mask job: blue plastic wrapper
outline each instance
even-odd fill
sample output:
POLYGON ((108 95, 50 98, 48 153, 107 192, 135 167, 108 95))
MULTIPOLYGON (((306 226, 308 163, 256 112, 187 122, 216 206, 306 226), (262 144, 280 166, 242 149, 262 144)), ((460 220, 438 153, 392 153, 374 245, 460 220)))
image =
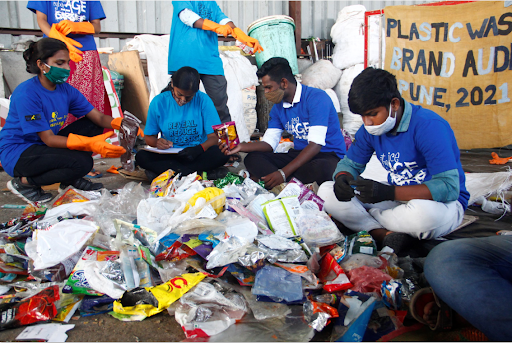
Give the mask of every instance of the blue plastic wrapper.
POLYGON ((362 341, 375 304, 375 298, 362 293, 352 291, 348 290, 340 301, 338 309, 339 317, 334 319, 334 325, 331 337, 331 341, 351 342, 360 342, 362 341))
POLYGON ((392 280, 387 282, 383 281, 381 288, 381 292, 383 299, 384 304, 389 308, 393 310, 400 310, 402 303, 402 284, 397 281, 392 280))
POLYGON ((80 308, 80 316, 90 316, 98 314, 107 313, 113 310, 113 305, 114 299, 106 295, 100 296, 92 296, 86 295, 83 299, 80 308))
POLYGON ((282 299, 287 302, 292 302, 304 299, 303 298, 302 281, 300 275, 290 273, 284 269, 272 266, 266 266, 256 273, 255 281, 251 292, 255 295, 262 295, 282 299))

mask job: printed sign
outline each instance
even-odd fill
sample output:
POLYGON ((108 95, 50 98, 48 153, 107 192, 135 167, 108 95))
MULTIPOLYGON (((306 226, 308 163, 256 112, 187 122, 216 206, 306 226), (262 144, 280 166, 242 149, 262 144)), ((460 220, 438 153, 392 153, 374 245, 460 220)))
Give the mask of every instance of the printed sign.
POLYGON ((385 8, 386 22, 386 47, 385 68, 397 77, 398 87, 404 99, 432 110, 448 120, 455 134, 460 149, 501 147, 512 143, 512 107, 510 99, 512 95, 512 68, 512 7, 506 7, 504 2, 483 1, 455 5, 433 6, 393 6, 385 8))

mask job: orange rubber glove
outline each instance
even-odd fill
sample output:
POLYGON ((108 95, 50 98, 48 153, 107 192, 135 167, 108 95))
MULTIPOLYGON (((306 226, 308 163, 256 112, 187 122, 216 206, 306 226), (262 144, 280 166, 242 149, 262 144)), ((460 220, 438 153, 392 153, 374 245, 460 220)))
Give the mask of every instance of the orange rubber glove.
POLYGON ((105 138, 106 139, 115 133, 111 131, 106 133, 92 137, 88 137, 74 134, 69 134, 67 141, 67 147, 71 150, 89 151, 100 154, 104 158, 114 158, 119 157, 127 151, 122 147, 113 145, 105 142, 105 138))
POLYGON ((489 160, 489 163, 492 164, 499 165, 503 165, 507 163, 512 157, 500 158, 497 153, 493 152, 491 154, 493 158, 494 159, 489 160))
POLYGON ((74 22, 67 20, 63 20, 56 24, 56 29, 65 35, 68 35, 69 33, 78 34, 94 34, 95 32, 94 26, 89 22, 74 22))
MULTIPOLYGON (((116 130, 120 130, 121 125, 123 118, 121 117, 117 117, 112 120, 111 123, 112 128, 116 130)), ((139 126, 137 135, 141 137, 144 137, 144 134, 141 128, 139 126)))
POLYGON ((81 61, 83 52, 78 49, 82 47, 82 44, 72 39, 67 37, 59 31, 57 30, 56 25, 57 24, 53 24, 50 31, 49 36, 50 38, 54 38, 60 40, 65 43, 68 49, 70 58, 72 61, 77 62, 81 61))
POLYGON ((236 28, 232 30, 232 34, 231 35, 236 39, 252 48, 253 48, 255 53, 258 52, 258 53, 264 51, 264 50, 260 45, 258 40, 247 35, 239 28, 236 28))
POLYGON ((228 37, 228 35, 232 34, 233 29, 228 25, 221 25, 207 19, 204 19, 203 22, 202 29, 212 31, 218 33, 216 34, 224 35, 224 37, 228 37))

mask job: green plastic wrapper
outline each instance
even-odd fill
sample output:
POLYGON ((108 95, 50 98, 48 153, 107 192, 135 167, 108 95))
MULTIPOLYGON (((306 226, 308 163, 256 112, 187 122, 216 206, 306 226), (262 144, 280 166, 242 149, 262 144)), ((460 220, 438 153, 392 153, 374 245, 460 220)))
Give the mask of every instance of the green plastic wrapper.
POLYGON ((215 187, 222 189, 224 187, 230 184, 240 184, 244 181, 243 177, 238 175, 231 172, 227 172, 229 173, 223 178, 215 180, 214 183, 215 187))

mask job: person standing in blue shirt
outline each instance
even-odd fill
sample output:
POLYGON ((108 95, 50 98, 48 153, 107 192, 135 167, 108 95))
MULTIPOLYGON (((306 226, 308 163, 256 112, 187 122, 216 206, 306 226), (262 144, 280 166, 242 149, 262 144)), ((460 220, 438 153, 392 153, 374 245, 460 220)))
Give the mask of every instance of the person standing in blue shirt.
POLYGON ((193 67, 183 67, 176 71, 167 87, 151 101, 144 132, 146 143, 152 147, 162 150, 172 148, 183 148, 178 154, 162 154, 141 149, 136 155, 136 161, 138 165, 146 170, 146 174, 150 180, 169 169, 185 175, 195 172, 207 172, 208 178, 215 179, 226 174, 226 168, 222 168, 228 158, 221 153, 217 145, 217 137, 211 126, 220 124, 220 120, 212 101, 207 95, 199 90, 200 77, 198 72, 193 67), (225 173, 219 176, 218 173, 225 173))
POLYGON ((465 177, 460 160, 460 154, 454 134, 448 122, 432 111, 409 103, 402 98, 398 90, 395 76, 384 70, 367 68, 356 77, 351 86, 348 99, 350 110, 361 115, 364 125, 357 132, 353 143, 344 159, 340 161, 333 175, 334 180, 322 184, 317 194, 324 199, 326 211, 350 229, 356 231, 367 230, 383 246, 389 246, 398 253, 409 245, 412 239, 435 239, 451 233, 460 225, 470 196, 465 187, 465 177), (384 168, 388 171, 388 185, 359 177, 374 152, 384 168))
POLYGON ((315 181, 319 184, 325 181, 330 180, 338 162, 346 153, 345 143, 340 127, 338 116, 332 101, 325 91, 303 85, 297 82, 286 58, 274 57, 265 62, 257 73, 265 90, 265 97, 275 104, 271 109, 268 127, 261 142, 241 143, 229 152, 225 144, 219 143, 222 151, 228 155, 240 152, 249 152, 245 158, 244 163, 253 180, 263 179, 266 188, 270 189, 295 177, 304 183, 311 183, 315 181), (290 149, 287 153, 274 153, 281 139, 281 134, 285 130, 294 136, 294 149, 290 149))
POLYGON ((218 35, 231 36, 253 48, 255 52, 263 51, 257 40, 248 36, 233 23, 221 10, 215 1, 173 1, 173 14, 169 46, 168 71, 171 75, 184 66, 190 66, 198 71, 206 92, 212 100, 222 123, 232 121, 227 104, 227 84, 224 74, 223 66, 218 49, 218 35))
POLYGON ((125 152, 124 148, 108 144, 104 140, 114 133, 101 134, 104 128, 112 128, 112 118, 101 113, 91 105, 81 93, 66 82, 69 75, 69 52, 65 43, 54 38, 44 38, 36 42, 32 42, 29 47, 23 54, 28 72, 37 75, 17 86, 11 97, 10 106, 5 125, 0 132, 0 159, 5 170, 14 179, 8 182, 7 186, 15 194, 30 203, 38 202, 43 203, 51 200, 52 195, 43 191, 40 186, 60 183, 61 189, 71 186, 83 190, 98 190, 104 186, 100 183, 94 183, 83 178, 93 166, 91 152, 98 153, 105 157, 119 157, 125 152), (82 119, 61 130, 69 112, 82 119))

